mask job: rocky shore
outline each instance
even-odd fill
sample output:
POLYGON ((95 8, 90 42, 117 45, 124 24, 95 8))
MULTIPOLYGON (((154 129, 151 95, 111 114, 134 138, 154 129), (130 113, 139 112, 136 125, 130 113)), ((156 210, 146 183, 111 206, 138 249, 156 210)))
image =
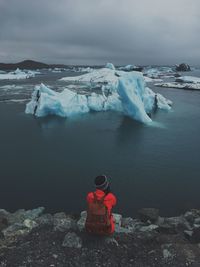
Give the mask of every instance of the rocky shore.
POLYGON ((0 209, 0 267, 17 267, 33 266, 38 267, 57 266, 61 267, 72 266, 132 266, 136 267, 171 266, 176 267, 189 266, 200 267, 200 210, 191 210, 182 215, 175 217, 160 217, 158 209, 143 209, 139 211, 137 218, 123 218, 120 214, 115 214, 116 228, 115 233, 111 236, 106 237, 90 236, 84 231, 86 212, 82 212, 80 216, 74 215, 68 215, 63 212, 52 214, 44 213, 44 207, 31 210, 19 210, 13 213, 0 209))

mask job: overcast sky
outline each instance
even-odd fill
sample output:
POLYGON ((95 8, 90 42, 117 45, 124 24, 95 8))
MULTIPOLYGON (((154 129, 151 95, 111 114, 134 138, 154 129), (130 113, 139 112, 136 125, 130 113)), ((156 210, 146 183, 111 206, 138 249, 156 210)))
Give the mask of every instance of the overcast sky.
POLYGON ((112 62, 115 64, 172 64, 184 62, 194 65, 200 65, 200 0, 0 0, 0 62, 15 62, 27 59, 32 59, 50 63, 81 64, 103 64, 107 62, 112 62))

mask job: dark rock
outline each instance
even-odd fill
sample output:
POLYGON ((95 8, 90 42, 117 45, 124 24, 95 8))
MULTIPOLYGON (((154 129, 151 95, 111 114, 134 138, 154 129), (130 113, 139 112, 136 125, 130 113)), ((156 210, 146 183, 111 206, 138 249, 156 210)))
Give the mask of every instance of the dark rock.
POLYGON ((31 230, 39 225, 33 220, 27 219, 25 219, 23 223, 29 230, 31 230))
POLYGON ((200 243, 200 227, 197 227, 193 229, 192 241, 194 241, 196 243, 200 243))
POLYGON ((139 213, 139 217, 141 221, 145 222, 149 221, 153 223, 157 221, 159 216, 159 210, 154 208, 144 208, 140 210, 139 209, 138 215, 139 213))
POLYGON ((70 233, 67 233, 62 244, 63 247, 74 248, 81 248, 82 246, 82 241, 80 237, 78 236, 77 235, 77 234, 73 232, 72 233, 68 232, 70 233))
POLYGON ((32 210, 27 210, 27 211, 23 209, 18 210, 14 213, 10 213, 8 217, 8 223, 10 224, 19 223, 23 223, 24 220, 28 219, 33 220, 40 216, 43 212, 44 211, 44 207, 40 207, 32 210))
POLYGON ((14 238, 20 235, 24 235, 29 233, 30 230, 23 224, 19 223, 14 223, 14 224, 8 227, 2 231, 5 238, 11 237, 14 238))
POLYGON ((195 209, 191 209, 193 210, 188 211, 184 214, 184 218, 191 224, 194 224, 196 220, 197 223, 199 218, 200 220, 200 210, 195 209))
POLYGON ((189 65, 184 63, 180 63, 182 64, 176 65, 176 71, 191 71, 191 69, 189 65))
POLYGON ((191 230, 185 230, 184 233, 185 237, 189 240, 191 240, 193 235, 193 231, 191 230))
POLYGON ((147 226, 142 226, 139 230, 139 231, 144 232, 150 232, 155 230, 159 228, 159 226, 154 224, 151 224, 147 226))
POLYGON ((45 214, 35 219, 36 223, 39 225, 53 226, 54 222, 54 219, 52 215, 50 214, 45 214))
POLYGON ((185 219, 191 224, 193 224, 195 219, 195 217, 193 213, 194 212, 188 211, 184 214, 185 219))
POLYGON ((7 227, 8 225, 8 218, 9 212, 5 211, 7 210, 1 209, 0 210, 0 231, 7 227))
POLYGON ((122 221, 121 226, 125 228, 132 229, 136 229, 138 225, 142 226, 146 225, 137 219, 134 219, 130 217, 126 217, 128 218, 122 218, 122 221))
POLYGON ((71 229, 75 230, 77 229, 77 225, 75 220, 70 216, 66 216, 66 214, 62 212, 60 213, 56 213, 54 216, 53 222, 54 226, 54 230, 57 231, 64 232, 71 229))
POLYGON ((27 210, 25 214, 26 219, 34 220, 34 219, 38 217, 44 212, 45 208, 44 207, 40 207, 32 210, 27 210))
POLYGON ((85 229, 85 225, 87 216, 87 211, 82 211, 81 214, 80 218, 77 223, 77 228, 78 226, 79 231, 83 231, 85 229))
POLYGON ((159 218, 157 222, 157 223, 159 227, 159 231, 168 234, 175 234, 179 232, 180 231, 186 230, 190 230, 192 229, 190 225, 186 219, 185 220, 184 216, 180 216, 176 217, 162 218, 162 220, 159 218))
POLYGON ((196 218, 194 220, 194 225, 200 225, 200 217, 196 218))
POLYGON ((194 229, 190 231, 186 230, 184 232, 185 237, 190 241, 194 243, 200 243, 200 225, 199 227, 195 227, 194 229))
POLYGON ((119 246, 119 245, 116 239, 112 237, 107 237, 105 240, 106 244, 112 245, 119 246))

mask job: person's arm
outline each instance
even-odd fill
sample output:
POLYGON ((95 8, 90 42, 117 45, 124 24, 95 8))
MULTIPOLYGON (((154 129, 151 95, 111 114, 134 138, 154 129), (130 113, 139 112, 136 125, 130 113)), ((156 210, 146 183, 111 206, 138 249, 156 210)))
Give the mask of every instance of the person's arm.
POLYGON ((105 200, 107 203, 107 205, 111 210, 113 206, 114 208, 115 204, 116 206, 117 200, 114 194, 112 193, 110 193, 106 196, 108 196, 105 200))
POLYGON ((113 206, 115 206, 117 202, 117 200, 114 194, 112 194, 113 198, 113 206))
POLYGON ((91 193, 88 193, 86 200, 88 204, 89 203, 92 202, 93 198, 93 193, 89 192, 91 193))

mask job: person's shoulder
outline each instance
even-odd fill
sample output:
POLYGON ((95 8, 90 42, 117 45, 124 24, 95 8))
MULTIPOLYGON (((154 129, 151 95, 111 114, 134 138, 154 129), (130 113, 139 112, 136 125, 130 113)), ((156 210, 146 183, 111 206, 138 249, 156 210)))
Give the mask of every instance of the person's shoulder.
POLYGON ((112 198, 113 200, 113 198, 116 199, 116 196, 111 192, 107 194, 106 197, 108 199, 112 198))

